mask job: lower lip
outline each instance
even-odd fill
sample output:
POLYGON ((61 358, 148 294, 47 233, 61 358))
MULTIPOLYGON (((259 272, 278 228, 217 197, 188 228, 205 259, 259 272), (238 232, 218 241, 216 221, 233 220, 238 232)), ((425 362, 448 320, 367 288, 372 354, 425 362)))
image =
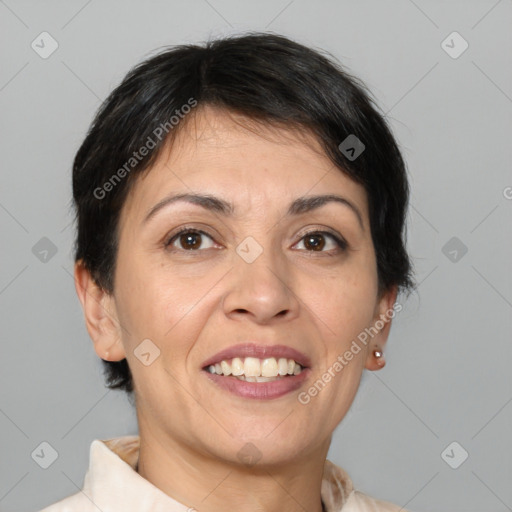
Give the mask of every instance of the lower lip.
POLYGON ((222 376, 213 374, 206 370, 203 370, 207 377, 220 387, 230 392, 235 395, 245 398, 264 400, 274 399, 280 397, 297 390, 308 377, 310 370, 307 368, 301 371, 298 375, 290 375, 274 381, 266 382, 249 382, 241 380, 231 376, 222 376))

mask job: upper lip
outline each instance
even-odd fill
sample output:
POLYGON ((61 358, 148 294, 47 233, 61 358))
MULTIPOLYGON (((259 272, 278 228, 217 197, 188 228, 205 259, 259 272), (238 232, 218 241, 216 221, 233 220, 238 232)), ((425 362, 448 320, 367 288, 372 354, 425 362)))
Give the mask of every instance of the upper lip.
POLYGON ((235 345, 222 350, 203 362, 202 368, 219 363, 223 360, 228 360, 237 357, 243 358, 246 357, 253 357, 263 359, 274 357, 275 359, 281 358, 292 359, 304 368, 310 367, 310 360, 306 355, 291 347, 284 345, 260 345, 256 343, 244 343, 235 345))

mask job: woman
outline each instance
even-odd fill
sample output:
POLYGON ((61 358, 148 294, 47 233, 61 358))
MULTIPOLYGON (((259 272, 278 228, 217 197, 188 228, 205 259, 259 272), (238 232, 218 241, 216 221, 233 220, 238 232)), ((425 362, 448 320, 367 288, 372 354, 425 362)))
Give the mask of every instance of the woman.
POLYGON ((374 371, 384 367, 384 351, 399 292, 413 288, 410 263, 404 245, 408 184, 403 160, 383 117, 378 113, 363 85, 321 54, 279 35, 251 34, 166 50, 135 67, 104 102, 74 160, 73 191, 77 217, 75 284, 95 351, 104 361, 109 388, 124 389, 134 399, 140 435, 92 442, 90 465, 82 491, 47 508, 45 512, 70 511, 197 511, 243 510, 332 512, 395 511, 404 509, 357 492, 346 472, 326 459, 333 431, 346 414, 356 394, 363 369, 374 371))

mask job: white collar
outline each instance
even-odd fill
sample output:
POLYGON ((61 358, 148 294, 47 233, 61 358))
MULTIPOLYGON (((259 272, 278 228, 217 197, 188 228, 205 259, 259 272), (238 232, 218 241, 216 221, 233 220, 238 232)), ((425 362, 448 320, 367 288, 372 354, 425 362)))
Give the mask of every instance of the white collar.
MULTIPOLYGON (((118 510, 144 512, 184 512, 191 511, 189 507, 175 500, 138 474, 135 470, 138 461, 140 441, 139 436, 124 436, 105 440, 95 440, 91 443, 89 468, 86 474, 82 491, 100 510, 109 510, 113 503, 118 510)), ((354 492, 352 481, 344 470, 326 459, 325 463, 321 491, 321 496, 327 512, 339 512, 354 492)), ((350 512, 350 507, 342 511, 350 512)))

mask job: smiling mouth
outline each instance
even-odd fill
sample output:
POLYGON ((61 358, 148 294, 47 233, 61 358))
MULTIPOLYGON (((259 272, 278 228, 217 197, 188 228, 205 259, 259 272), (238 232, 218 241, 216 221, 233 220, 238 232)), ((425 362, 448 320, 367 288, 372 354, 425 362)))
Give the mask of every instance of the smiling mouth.
POLYGON ((263 359, 252 357, 248 357, 242 358, 236 357, 231 359, 223 360, 217 363, 206 366, 202 370, 224 377, 229 377, 248 382, 269 382, 300 374, 305 369, 293 359, 285 358, 277 358, 272 357, 263 359))

